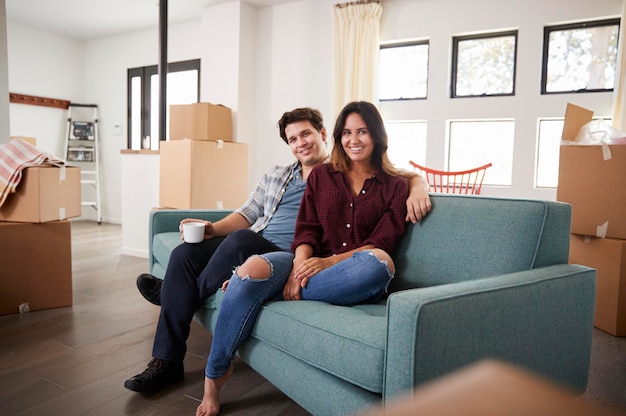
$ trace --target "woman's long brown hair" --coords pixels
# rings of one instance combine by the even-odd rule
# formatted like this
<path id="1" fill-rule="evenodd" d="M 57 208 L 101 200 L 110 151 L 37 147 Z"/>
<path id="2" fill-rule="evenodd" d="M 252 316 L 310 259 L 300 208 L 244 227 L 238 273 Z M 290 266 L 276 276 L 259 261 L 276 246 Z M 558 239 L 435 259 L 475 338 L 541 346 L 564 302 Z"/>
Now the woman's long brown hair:
<path id="1" fill-rule="evenodd" d="M 351 160 L 346 153 L 342 145 L 341 141 L 347 117 L 351 114 L 356 113 L 360 115 L 363 119 L 373 140 L 375 145 L 371 160 L 372 165 L 378 170 L 381 170 L 391 176 L 398 176 L 402 173 L 392 164 L 387 155 L 388 139 L 387 133 L 381 116 L 376 106 L 369 102 L 363 101 L 357 101 L 347 104 L 341 111 L 336 120 L 333 134 L 334 140 L 334 144 L 331 156 L 331 162 L 334 168 L 345 173 L 351 169 Z"/>

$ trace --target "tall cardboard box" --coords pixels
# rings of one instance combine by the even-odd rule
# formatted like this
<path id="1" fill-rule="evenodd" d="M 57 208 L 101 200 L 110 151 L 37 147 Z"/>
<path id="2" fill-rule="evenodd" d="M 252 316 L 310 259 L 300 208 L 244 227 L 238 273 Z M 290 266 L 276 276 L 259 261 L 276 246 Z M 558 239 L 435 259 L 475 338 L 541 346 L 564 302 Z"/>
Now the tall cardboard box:
<path id="1" fill-rule="evenodd" d="M 170 105 L 170 125 L 169 140 L 177 140 L 187 138 L 197 140 L 219 140 L 232 142 L 232 113 L 231 109 L 225 106 L 208 103 L 195 103 L 184 105 Z"/>
<path id="2" fill-rule="evenodd" d="M 626 145 L 617 144 L 615 145 L 562 145 L 560 149 L 559 178 L 556 200 L 572 204 L 572 222 L 571 233 L 577 234 L 620 239 L 626 239 L 626 178 Z"/>
<path id="3" fill-rule="evenodd" d="M 587 236 L 571 235 L 569 263 L 580 264 L 597 269 L 596 298 L 594 326 L 616 336 L 626 336 L 626 240 L 606 238 L 596 238 Z"/>
<path id="4" fill-rule="evenodd" d="M 55 166 L 39 166 L 26 168 L 22 172 L 22 176 L 15 193 L 9 194 L 5 202 L 0 208 L 0 221 L 40 223 L 54 221 L 75 217 L 82 215 L 81 198 L 81 176 L 79 167 L 68 166 L 60 168 Z"/>
<path id="5" fill-rule="evenodd" d="M 164 208 L 195 209 L 235 209 L 241 206 L 248 196 L 247 187 L 248 158 L 247 153 L 247 144 L 184 139 L 161 143 L 160 152 L 160 206 Z"/>
<path id="6" fill-rule="evenodd" d="M 24 223 L 0 222 L 0 315 L 45 309 L 72 306 L 71 224 L 68 220 L 43 223 Z"/>

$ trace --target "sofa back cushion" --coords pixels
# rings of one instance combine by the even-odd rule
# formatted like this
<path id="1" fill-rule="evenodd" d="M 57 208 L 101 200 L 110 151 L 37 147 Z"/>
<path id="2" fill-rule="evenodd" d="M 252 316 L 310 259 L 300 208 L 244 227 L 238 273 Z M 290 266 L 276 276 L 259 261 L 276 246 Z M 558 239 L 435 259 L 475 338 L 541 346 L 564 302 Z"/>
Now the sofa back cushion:
<path id="1" fill-rule="evenodd" d="M 433 209 L 421 223 L 408 226 L 402 241 L 394 255 L 397 271 L 391 285 L 391 291 L 457 282 L 515 272 L 553 264 L 562 264 L 568 262 L 571 207 L 566 204 L 550 201 L 456 195 L 431 195 Z"/>

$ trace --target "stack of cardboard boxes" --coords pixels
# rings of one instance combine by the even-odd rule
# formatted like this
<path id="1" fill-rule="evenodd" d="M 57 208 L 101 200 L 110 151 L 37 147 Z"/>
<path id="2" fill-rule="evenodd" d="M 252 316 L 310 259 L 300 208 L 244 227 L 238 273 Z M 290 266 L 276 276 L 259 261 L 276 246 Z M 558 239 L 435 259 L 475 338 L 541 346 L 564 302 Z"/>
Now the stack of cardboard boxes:
<path id="1" fill-rule="evenodd" d="M 597 328 L 616 336 L 626 336 L 626 144 L 600 144 L 586 145 L 573 143 L 562 145 L 560 150 L 559 179 L 557 191 L 557 200 L 572 204 L 572 222 L 570 246 L 570 263 L 581 264 L 597 269 L 596 302 L 594 324 Z M 566 116 L 563 139 L 575 143 L 578 130 L 592 118 L 593 112 L 569 104 Z"/>
<path id="2" fill-rule="evenodd" d="M 236 209 L 247 199 L 247 178 L 248 166 L 247 143 L 233 143 L 232 124 L 232 112 L 228 107 L 206 103 L 196 103 L 185 105 L 171 105 L 170 110 L 170 126 L 169 141 L 161 143 L 160 152 L 160 188 L 159 203 L 162 208 L 197 209 Z"/>
<path id="3" fill-rule="evenodd" d="M 23 168 L 22 176 L 15 193 L 9 194 L 6 200 L 0 207 L 0 315 L 68 306 L 72 306 L 72 279 L 70 223 L 67 218 L 81 216 L 81 201 L 80 168 L 67 166 L 62 168 L 46 165 Z"/>

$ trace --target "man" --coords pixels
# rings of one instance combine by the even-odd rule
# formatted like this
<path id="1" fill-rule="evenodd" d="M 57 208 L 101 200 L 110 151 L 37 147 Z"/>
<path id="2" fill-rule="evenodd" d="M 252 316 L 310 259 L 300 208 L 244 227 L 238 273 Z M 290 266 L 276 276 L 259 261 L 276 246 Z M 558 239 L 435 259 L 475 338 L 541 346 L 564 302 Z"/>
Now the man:
<path id="1" fill-rule="evenodd" d="M 230 276 L 234 267 L 241 264 L 251 255 L 289 249 L 294 236 L 296 218 L 308 176 L 313 167 L 325 161 L 329 157 L 326 145 L 326 132 L 320 112 L 310 108 L 300 108 L 284 113 L 278 123 L 280 136 L 289 146 L 297 161 L 288 166 L 278 166 L 271 169 L 265 174 L 243 206 L 216 223 L 205 221 L 205 240 L 196 244 L 182 244 L 173 249 L 163 281 L 146 274 L 139 276 L 137 283 L 140 291 L 150 302 L 162 305 L 153 346 L 153 357 L 145 371 L 125 381 L 125 387 L 136 392 L 154 392 L 184 377 L 183 361 L 193 315 L 209 296 L 213 294 Z M 428 186 L 420 176 L 406 173 L 411 177 L 411 193 L 407 201 L 407 221 L 418 222 L 431 208 L 427 191 Z M 201 220 L 187 219 L 183 222 Z"/>

